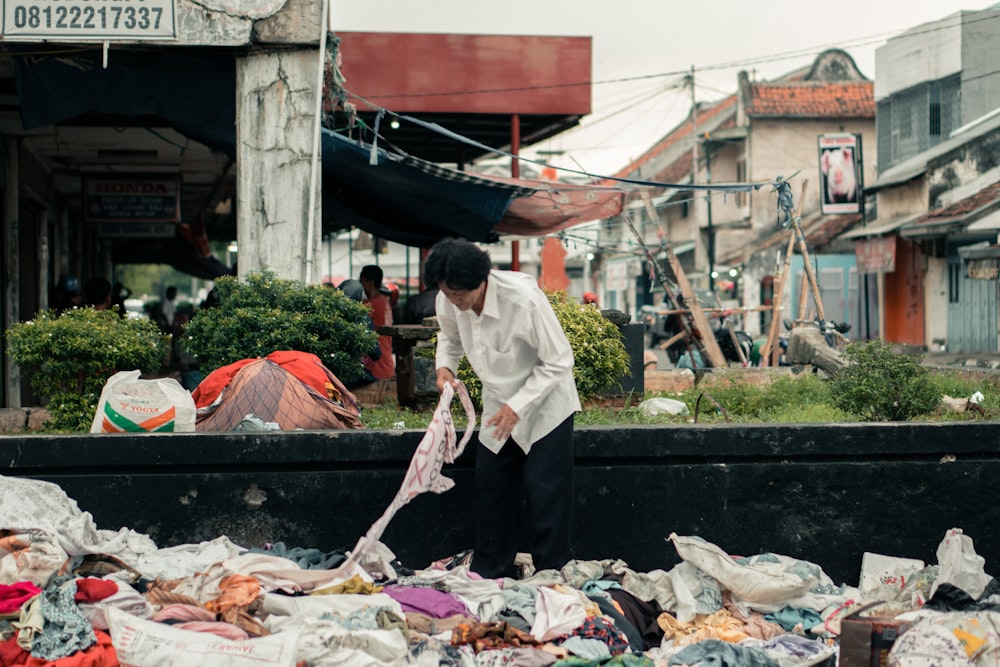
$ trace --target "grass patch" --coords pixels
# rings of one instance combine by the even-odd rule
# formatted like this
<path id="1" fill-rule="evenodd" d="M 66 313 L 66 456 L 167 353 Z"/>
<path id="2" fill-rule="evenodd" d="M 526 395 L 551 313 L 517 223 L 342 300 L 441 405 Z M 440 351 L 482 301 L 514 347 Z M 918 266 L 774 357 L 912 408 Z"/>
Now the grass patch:
<path id="1" fill-rule="evenodd" d="M 690 412 L 686 415 L 644 415 L 637 405 L 612 407 L 601 406 L 585 407 L 575 418 L 575 426 L 612 426 L 674 424 L 692 424 L 698 406 L 698 424 L 725 423 L 728 419 L 730 423 L 845 423 L 861 421 L 857 417 L 835 407 L 829 382 L 814 374 L 783 375 L 767 383 L 759 384 L 742 381 L 738 370 L 725 374 L 725 380 L 710 387 L 694 387 L 678 395 L 648 392 L 644 398 L 667 397 L 683 401 Z M 960 412 L 939 409 L 917 417 L 914 421 L 967 421 L 1000 419 L 1000 387 L 960 372 L 936 372 L 930 374 L 930 380 L 943 394 L 956 398 L 968 398 L 977 390 L 984 395 L 982 414 L 976 411 Z M 401 421 L 406 429 L 426 429 L 430 422 L 431 410 L 419 411 L 398 408 L 393 401 L 382 406 L 365 409 L 360 417 L 367 428 L 396 428 Z M 465 429 L 465 415 L 456 402 L 452 412 L 458 429 Z"/>

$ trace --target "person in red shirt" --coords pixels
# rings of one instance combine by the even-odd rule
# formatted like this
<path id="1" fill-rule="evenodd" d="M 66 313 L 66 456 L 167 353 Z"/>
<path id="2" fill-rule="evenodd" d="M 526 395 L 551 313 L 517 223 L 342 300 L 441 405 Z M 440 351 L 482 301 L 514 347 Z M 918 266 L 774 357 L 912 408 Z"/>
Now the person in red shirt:
<path id="1" fill-rule="evenodd" d="M 359 278 L 367 298 L 362 302 L 370 308 L 370 315 L 376 330 L 382 326 L 391 326 L 393 321 L 391 308 L 388 297 L 380 292 L 383 278 L 383 271 L 378 265 L 367 265 L 362 268 Z M 362 358 L 362 362 L 373 380 L 391 379 L 395 374 L 395 369 L 391 336 L 379 335 L 378 342 L 381 353 L 378 359 L 373 359 L 370 355 L 366 355 Z"/>

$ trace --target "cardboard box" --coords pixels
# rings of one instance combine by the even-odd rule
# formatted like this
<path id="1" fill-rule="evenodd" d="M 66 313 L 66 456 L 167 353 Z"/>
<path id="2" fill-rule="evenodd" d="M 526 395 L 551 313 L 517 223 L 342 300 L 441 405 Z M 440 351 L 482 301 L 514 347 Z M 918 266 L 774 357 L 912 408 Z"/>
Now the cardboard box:
<path id="1" fill-rule="evenodd" d="M 860 616 L 847 616 L 841 620 L 839 667 L 886 667 L 888 653 L 898 637 L 910 627 L 911 623 L 891 618 Z"/>

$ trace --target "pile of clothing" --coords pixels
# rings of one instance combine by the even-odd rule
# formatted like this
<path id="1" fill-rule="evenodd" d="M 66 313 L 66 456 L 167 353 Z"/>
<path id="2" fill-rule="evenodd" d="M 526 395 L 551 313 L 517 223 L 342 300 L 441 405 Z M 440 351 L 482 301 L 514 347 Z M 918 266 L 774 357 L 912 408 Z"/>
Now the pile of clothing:
<path id="1" fill-rule="evenodd" d="M 416 571 L 404 568 L 385 544 L 376 541 L 360 558 L 279 543 L 246 549 L 223 536 L 208 542 L 159 548 L 149 537 L 129 529 L 104 530 L 54 483 L 0 476 L 0 665 L 135 666 L 288 667 L 418 665 L 492 666 L 707 665 L 786 667 L 836 664 L 842 621 L 877 599 L 881 616 L 907 617 L 909 627 L 889 652 L 889 665 L 996 664 L 1000 642 L 1000 591 L 961 529 L 950 530 L 939 547 L 937 565 L 873 554 L 863 565 L 860 586 L 837 585 L 815 564 L 770 552 L 740 559 L 698 537 L 669 535 L 682 562 L 668 570 L 636 572 L 621 560 L 570 561 L 563 569 L 534 572 L 526 560 L 521 579 L 483 579 L 468 570 L 469 553 L 454 554 Z"/>

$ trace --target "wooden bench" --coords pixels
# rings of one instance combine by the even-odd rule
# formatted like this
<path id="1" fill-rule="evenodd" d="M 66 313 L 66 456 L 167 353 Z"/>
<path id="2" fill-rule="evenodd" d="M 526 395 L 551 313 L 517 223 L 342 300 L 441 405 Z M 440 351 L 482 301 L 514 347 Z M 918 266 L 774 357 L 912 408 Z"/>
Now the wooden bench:
<path id="1" fill-rule="evenodd" d="M 414 407 L 417 403 L 418 398 L 416 388 L 414 360 L 414 348 L 417 342 L 430 340 L 438 330 L 437 326 L 415 325 L 378 326 L 377 331 L 378 335 L 387 335 L 392 337 L 397 351 L 396 358 L 396 392 L 399 405 L 405 407 Z"/>

